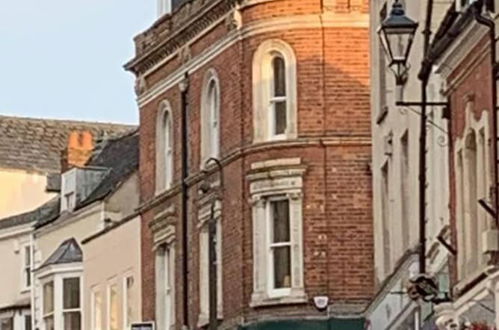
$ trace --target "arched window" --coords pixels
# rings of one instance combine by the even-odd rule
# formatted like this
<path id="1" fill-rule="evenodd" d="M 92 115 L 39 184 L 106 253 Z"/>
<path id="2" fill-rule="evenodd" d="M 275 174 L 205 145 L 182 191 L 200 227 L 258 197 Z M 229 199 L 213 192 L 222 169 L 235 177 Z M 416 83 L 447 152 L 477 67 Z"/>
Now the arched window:
<path id="1" fill-rule="evenodd" d="M 172 123 L 172 117 L 169 103 L 165 100 L 161 105 L 158 117 L 157 134 L 156 141 L 157 147 L 156 156 L 157 154 L 156 171 L 156 189 L 158 193 L 170 188 L 172 186 L 173 178 L 173 147 L 174 143 Z"/>
<path id="2" fill-rule="evenodd" d="M 210 157 L 219 158 L 220 150 L 220 92 L 218 79 L 215 70 L 209 70 L 206 76 L 203 93 L 202 108 L 202 114 L 201 129 L 202 133 L 201 150 L 201 158 L 202 162 L 201 167 Z"/>
<path id="3" fill-rule="evenodd" d="M 279 40 L 271 40 L 263 43 L 257 50 L 254 57 L 253 68 L 254 141 L 259 142 L 297 138 L 297 132 L 296 69 L 296 60 L 293 49 L 287 44 Z"/>
<path id="4" fill-rule="evenodd" d="M 164 160 L 165 184 L 165 188 L 170 188 L 172 183 L 173 169 L 172 170 L 173 164 L 173 145 L 172 132 L 171 117 L 169 112 L 165 112 L 163 122 L 163 132 L 164 148 L 163 152 Z"/>

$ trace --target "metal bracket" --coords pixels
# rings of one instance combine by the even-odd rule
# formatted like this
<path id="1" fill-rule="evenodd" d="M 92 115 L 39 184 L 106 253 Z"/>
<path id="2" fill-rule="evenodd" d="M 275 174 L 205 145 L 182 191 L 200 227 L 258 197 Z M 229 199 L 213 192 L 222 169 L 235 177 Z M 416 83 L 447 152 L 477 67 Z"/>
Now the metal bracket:
<path id="1" fill-rule="evenodd" d="M 424 105 L 427 106 L 435 106 L 448 107 L 450 103 L 446 102 L 428 102 L 424 103 L 420 102 L 411 102 L 397 101 L 396 104 L 396 106 L 406 106 L 404 107 L 418 106 L 420 107 Z"/>

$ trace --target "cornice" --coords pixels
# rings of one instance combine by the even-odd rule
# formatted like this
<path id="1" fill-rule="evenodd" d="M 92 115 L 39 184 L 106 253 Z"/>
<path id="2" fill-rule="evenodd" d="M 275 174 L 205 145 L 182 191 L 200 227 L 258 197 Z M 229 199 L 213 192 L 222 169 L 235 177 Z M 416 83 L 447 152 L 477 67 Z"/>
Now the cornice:
<path id="1" fill-rule="evenodd" d="M 164 58 L 170 55 L 183 46 L 219 18 L 223 16 L 235 6 L 238 0 L 219 0 L 202 10 L 187 21 L 167 38 L 157 46 L 133 59 L 125 65 L 125 69 L 129 70 L 137 74 L 142 74 Z"/>
<path id="2" fill-rule="evenodd" d="M 482 39 L 487 34 L 487 28 L 484 27 L 473 21 L 453 42 L 452 46 L 447 49 L 434 64 L 438 67 L 437 73 L 441 74 L 446 80 L 455 71 L 466 57 L 470 55 L 470 50 L 475 48 Z"/>
<path id="3" fill-rule="evenodd" d="M 191 74 L 208 63 L 217 56 L 238 42 L 260 34 L 278 31 L 305 29 L 338 28 L 356 28 L 367 29 L 369 26 L 369 18 L 367 14 L 344 14 L 326 13 L 322 15 L 298 15 L 273 18 L 249 23 L 238 28 L 228 32 L 226 36 L 218 40 L 212 45 L 200 54 L 192 58 L 184 65 L 179 67 L 174 71 L 159 82 L 147 88 L 142 89 L 137 98 L 138 106 L 142 107 L 154 100 L 157 96 L 171 88 L 183 80 L 186 72 Z M 154 72 L 174 58 L 183 50 L 180 47 L 173 52 L 163 57 L 158 57 L 156 62 L 151 64 L 144 72 L 140 73 L 142 79 Z M 192 38 L 185 47 L 194 42 L 210 31 L 223 20 L 228 19 L 227 15 L 221 17 L 211 26 L 206 26 L 204 31 Z"/>

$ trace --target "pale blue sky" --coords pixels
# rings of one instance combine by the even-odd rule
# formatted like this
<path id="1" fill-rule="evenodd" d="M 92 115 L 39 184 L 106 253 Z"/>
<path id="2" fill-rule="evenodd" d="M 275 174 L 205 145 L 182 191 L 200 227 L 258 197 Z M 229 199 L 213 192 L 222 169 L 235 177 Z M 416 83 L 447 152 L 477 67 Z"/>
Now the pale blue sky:
<path id="1" fill-rule="evenodd" d="M 133 37 L 153 23 L 156 13 L 156 0 L 0 0 L 0 114 L 37 117 L 138 123 L 138 112 L 135 101 L 133 76 L 121 67 L 134 55 Z"/>

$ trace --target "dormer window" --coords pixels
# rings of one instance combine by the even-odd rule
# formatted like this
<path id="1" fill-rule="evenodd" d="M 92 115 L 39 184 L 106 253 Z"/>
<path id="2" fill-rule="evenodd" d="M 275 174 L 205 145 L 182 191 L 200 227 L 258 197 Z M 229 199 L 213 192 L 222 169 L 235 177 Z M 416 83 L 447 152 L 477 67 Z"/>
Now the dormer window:
<path id="1" fill-rule="evenodd" d="M 105 168 L 97 167 L 93 167 L 79 168 L 75 167 L 62 174 L 61 185 L 61 212 L 66 211 L 72 211 L 77 207 L 79 203 L 83 202 L 100 183 L 103 177 L 107 174 L 107 170 Z"/>
<path id="2" fill-rule="evenodd" d="M 158 17 L 160 17 L 166 14 L 167 14 L 171 13 L 172 9 L 172 0 L 157 0 L 158 2 Z"/>

